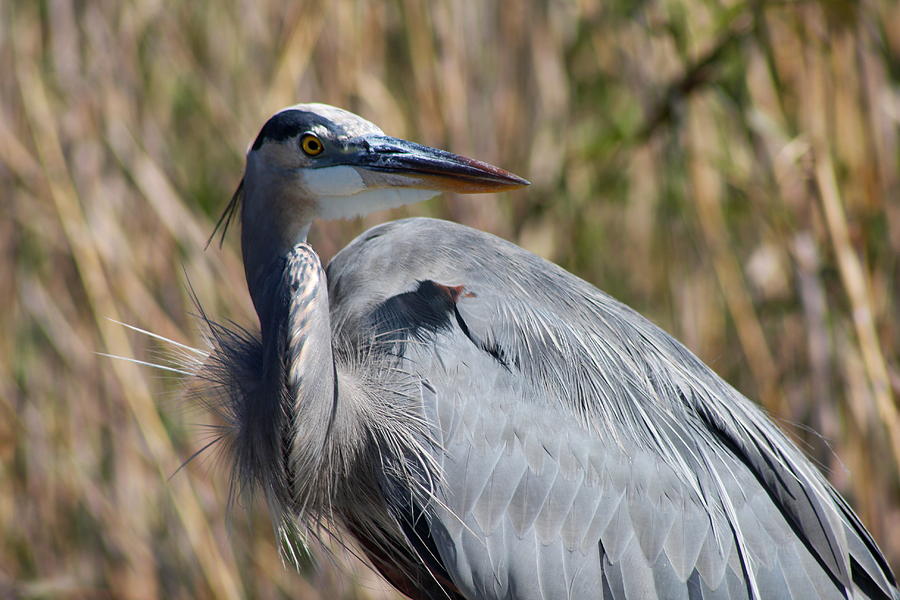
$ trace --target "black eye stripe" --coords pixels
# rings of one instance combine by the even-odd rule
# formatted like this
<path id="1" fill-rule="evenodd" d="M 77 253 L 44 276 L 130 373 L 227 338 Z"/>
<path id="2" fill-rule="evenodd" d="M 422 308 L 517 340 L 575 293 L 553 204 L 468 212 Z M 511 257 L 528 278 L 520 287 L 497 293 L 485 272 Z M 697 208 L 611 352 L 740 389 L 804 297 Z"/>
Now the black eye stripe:
<path id="1" fill-rule="evenodd" d="M 265 141 L 284 141 L 303 133 L 311 133 L 314 127 L 320 127 L 327 131 L 336 131 L 341 134 L 341 128 L 329 119 L 312 112 L 295 109 L 286 109 L 272 116 L 261 129 L 251 149 L 258 150 Z"/>

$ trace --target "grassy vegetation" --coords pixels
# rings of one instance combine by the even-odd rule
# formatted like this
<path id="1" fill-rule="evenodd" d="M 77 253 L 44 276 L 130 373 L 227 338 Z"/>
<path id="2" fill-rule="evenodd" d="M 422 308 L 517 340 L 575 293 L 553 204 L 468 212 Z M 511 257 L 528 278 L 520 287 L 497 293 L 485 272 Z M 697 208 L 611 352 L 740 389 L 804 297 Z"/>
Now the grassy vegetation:
<path id="1" fill-rule="evenodd" d="M 357 221 L 316 225 L 311 240 L 326 259 L 366 226 L 410 214 L 442 216 L 497 233 L 557 262 L 639 309 L 681 339 L 736 387 L 764 404 L 823 467 L 873 531 L 895 568 L 900 568 L 900 427 L 896 402 L 900 386 L 900 4 L 891 0 L 749 1 L 729 0 L 516 0 L 503 3 L 399 0 L 380 2 L 9 0 L 0 4 L 0 274 L 0 533 L 0 598 L 277 598 L 392 597 L 372 574 L 349 558 L 300 574 L 281 567 L 263 506 L 226 513 L 226 471 L 212 453 L 169 477 L 204 442 L 210 416 L 181 402 L 178 377 L 97 356 L 98 351 L 156 361 L 163 349 L 113 322 L 118 319 L 192 345 L 202 345 L 186 279 L 212 316 L 251 325 L 254 318 L 244 286 L 236 234 L 221 249 L 203 250 L 213 222 L 239 180 L 244 150 L 268 114 L 289 103 L 316 100 L 347 107 L 381 124 L 387 132 L 488 160 L 532 179 L 532 188 L 503 197 L 451 197 Z"/>

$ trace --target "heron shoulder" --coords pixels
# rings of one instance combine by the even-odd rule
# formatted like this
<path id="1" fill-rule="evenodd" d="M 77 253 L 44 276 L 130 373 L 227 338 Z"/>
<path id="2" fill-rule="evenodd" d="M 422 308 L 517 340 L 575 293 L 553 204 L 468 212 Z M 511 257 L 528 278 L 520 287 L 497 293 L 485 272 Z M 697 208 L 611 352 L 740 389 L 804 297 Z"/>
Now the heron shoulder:
<path id="1" fill-rule="evenodd" d="M 359 235 L 333 258 L 327 269 L 332 306 L 345 310 L 363 310 L 371 307 L 391 296 L 413 290 L 421 281 L 432 280 L 447 285 L 484 285 L 499 290 L 517 291 L 539 303 L 546 299 L 555 301 L 561 296 L 577 298 L 583 295 L 602 294 L 596 288 L 557 266 L 499 237 L 456 223 L 432 218 L 410 218 L 378 225 Z"/>
<path id="2" fill-rule="evenodd" d="M 456 223 L 439 219 L 416 217 L 389 222 L 372 227 L 358 236 L 334 257 L 329 266 L 329 276 L 342 277 L 347 271 L 362 270 L 370 271 L 392 267 L 402 275 L 413 276 L 421 273 L 423 269 L 443 271 L 461 269 L 464 265 L 448 263 L 453 254 L 459 254 L 467 258 L 463 263 L 470 263 L 496 257 L 529 254 L 513 244 L 491 234 Z"/>

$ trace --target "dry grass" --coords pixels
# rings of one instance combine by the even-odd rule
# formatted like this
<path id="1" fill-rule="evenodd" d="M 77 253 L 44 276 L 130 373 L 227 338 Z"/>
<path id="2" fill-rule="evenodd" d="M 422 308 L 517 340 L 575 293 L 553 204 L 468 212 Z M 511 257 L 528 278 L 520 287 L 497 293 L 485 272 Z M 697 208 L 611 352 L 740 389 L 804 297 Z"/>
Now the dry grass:
<path id="1" fill-rule="evenodd" d="M 5 333 L 0 372 L 0 598 L 371 597 L 386 594 L 364 568 L 348 579 L 332 564 L 300 575 L 280 566 L 262 507 L 225 516 L 225 468 L 209 457 L 168 478 L 202 442 L 207 415 L 180 403 L 178 378 L 98 356 L 99 351 L 154 360 L 161 349 L 110 321 L 126 321 L 187 343 L 200 343 L 184 273 L 211 315 L 253 323 L 233 235 L 222 250 L 202 250 L 213 220 L 239 179 L 243 150 L 269 112 L 298 100 L 319 100 L 347 107 L 380 123 L 388 132 L 489 160 L 532 179 L 531 189 L 509 196 L 448 198 L 365 220 L 316 226 L 312 240 L 326 259 L 366 225 L 408 213 L 442 216 L 498 233 L 560 263 L 636 307 L 682 339 L 735 386 L 764 403 L 809 450 L 858 509 L 895 566 L 900 568 L 900 430 L 895 399 L 900 393 L 900 147 L 900 5 L 890 0 L 839 0 L 795 2 L 668 0 L 457 2 L 212 2 L 12 0 L 0 4 L 0 222 L 0 329 Z"/>

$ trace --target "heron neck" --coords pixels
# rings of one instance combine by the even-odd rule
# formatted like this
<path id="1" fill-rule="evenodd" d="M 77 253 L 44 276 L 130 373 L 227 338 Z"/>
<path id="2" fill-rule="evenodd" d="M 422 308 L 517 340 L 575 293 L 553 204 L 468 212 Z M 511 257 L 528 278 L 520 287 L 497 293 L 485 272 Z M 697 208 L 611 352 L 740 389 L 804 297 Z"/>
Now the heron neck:
<path id="1" fill-rule="evenodd" d="M 307 507 L 316 488 L 311 482 L 322 472 L 323 461 L 328 458 L 327 445 L 337 412 L 336 378 L 333 353 L 326 279 L 319 258 L 307 243 L 299 243 L 289 250 L 272 271 L 278 278 L 266 281 L 269 285 L 254 299 L 260 319 L 263 347 L 263 377 L 266 391 L 259 403 L 267 405 L 254 408 L 261 416 L 259 426 L 278 447 L 272 464 L 281 476 L 274 480 L 281 482 L 274 491 L 284 502 Z"/>
<path id="2" fill-rule="evenodd" d="M 326 278 L 318 256 L 308 244 L 302 243 L 295 246 L 286 258 L 285 281 L 287 285 L 287 318 L 284 339 L 285 384 L 289 402 L 288 411 L 299 426 L 293 426 L 293 444 L 291 450 L 291 460 L 296 468 L 302 469 L 320 455 L 323 446 L 321 442 L 331 428 L 337 405 L 335 373 Z"/>
<path id="3" fill-rule="evenodd" d="M 265 303 L 267 290 L 272 285 L 268 280 L 277 272 L 276 277 L 280 277 L 281 261 L 290 254 L 295 246 L 306 242 L 312 219 L 310 203 L 298 197 L 289 180 L 276 177 L 269 173 L 258 173 L 260 166 L 248 161 L 241 212 L 241 231 L 242 253 L 247 283 L 255 307 L 258 313 Z"/>

